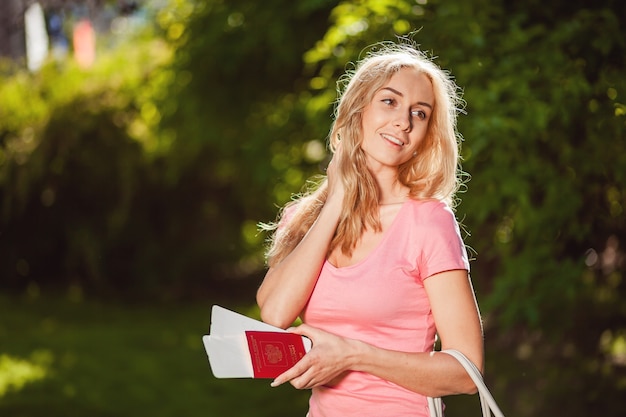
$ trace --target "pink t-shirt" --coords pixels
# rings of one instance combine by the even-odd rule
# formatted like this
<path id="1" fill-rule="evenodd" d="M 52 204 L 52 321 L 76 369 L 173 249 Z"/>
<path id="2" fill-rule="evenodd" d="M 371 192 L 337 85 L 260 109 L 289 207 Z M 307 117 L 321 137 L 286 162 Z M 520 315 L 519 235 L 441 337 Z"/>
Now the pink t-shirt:
<path id="1" fill-rule="evenodd" d="M 323 265 L 318 281 L 303 314 L 303 322 L 344 337 L 358 339 L 381 348 L 409 352 L 425 352 L 433 349 L 436 330 L 428 298 L 422 281 L 435 273 L 458 269 L 470 270 L 467 255 L 453 212 L 443 202 L 408 200 L 401 208 L 379 244 L 366 258 L 354 265 L 337 268 L 327 261 Z M 425 397 L 367 373 L 350 372 L 336 386 L 313 388 L 310 400 L 309 417 L 333 417 L 428 416 L 427 401 Z"/>

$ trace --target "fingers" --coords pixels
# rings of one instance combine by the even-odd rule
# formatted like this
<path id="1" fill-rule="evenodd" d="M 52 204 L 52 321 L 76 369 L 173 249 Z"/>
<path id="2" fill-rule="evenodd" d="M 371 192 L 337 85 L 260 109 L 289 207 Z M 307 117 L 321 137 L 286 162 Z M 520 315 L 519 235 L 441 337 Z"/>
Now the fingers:
<path id="1" fill-rule="evenodd" d="M 289 370 L 277 377 L 270 385 L 272 387 L 276 387 L 285 383 L 288 382 L 295 388 L 300 390 L 303 389 L 310 389 L 316 386 L 320 385 L 324 382 L 311 365 L 297 367 L 297 364 Z"/>
<path id="2" fill-rule="evenodd" d="M 313 348 L 291 368 L 276 378 L 270 385 L 275 387 L 288 382 L 297 389 L 308 389 L 320 385 L 326 384 L 334 380 L 341 374 L 347 370 L 347 364 L 345 359 L 346 345 L 347 341 L 342 338 L 311 326 L 302 323 L 302 325 L 287 329 L 291 333 L 298 334 L 310 338 L 313 343 Z"/>
<path id="3" fill-rule="evenodd" d="M 276 387 L 285 383 L 289 382 L 296 388 L 301 389 L 307 385 L 306 380 L 307 382 L 308 378 L 301 378 L 309 369 L 309 365 L 306 364 L 306 354 L 301 360 L 296 363 L 293 367 L 284 372 L 273 380 L 270 385 L 272 387 Z"/>
<path id="4" fill-rule="evenodd" d="M 310 338 L 311 334 L 316 330 L 314 328 L 306 324 L 301 324 L 301 325 L 288 328 L 287 330 L 288 332 L 300 335 L 306 336 Z"/>
<path id="5" fill-rule="evenodd" d="M 295 388 L 301 390 L 306 389 L 310 389 L 319 384 L 317 383 L 316 383 L 314 379 L 310 378 L 307 373 L 306 373 L 301 376 L 297 378 L 291 379 L 290 384 Z"/>
<path id="6" fill-rule="evenodd" d="M 339 172 L 340 160 L 340 156 L 336 153 L 328 166 L 326 174 L 327 174 L 329 196 L 333 195 L 333 194 L 340 198 L 343 198 L 344 189 L 343 188 L 343 183 Z"/>
<path id="7" fill-rule="evenodd" d="M 341 147 L 337 147 L 334 151 L 329 162 L 327 166 L 327 171 L 332 171 L 337 166 L 339 162 L 337 161 L 341 161 L 342 150 Z"/>

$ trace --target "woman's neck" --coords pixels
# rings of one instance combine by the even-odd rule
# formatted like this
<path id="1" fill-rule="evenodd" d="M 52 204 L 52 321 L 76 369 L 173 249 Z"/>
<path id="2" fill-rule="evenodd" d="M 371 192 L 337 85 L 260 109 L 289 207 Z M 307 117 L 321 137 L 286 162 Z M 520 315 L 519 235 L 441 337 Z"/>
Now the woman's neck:
<path id="1" fill-rule="evenodd" d="M 391 176 L 375 175 L 375 178 L 378 185 L 379 195 L 379 205 L 401 204 L 407 200 L 409 195 L 409 189 L 399 182 L 396 175 Z"/>

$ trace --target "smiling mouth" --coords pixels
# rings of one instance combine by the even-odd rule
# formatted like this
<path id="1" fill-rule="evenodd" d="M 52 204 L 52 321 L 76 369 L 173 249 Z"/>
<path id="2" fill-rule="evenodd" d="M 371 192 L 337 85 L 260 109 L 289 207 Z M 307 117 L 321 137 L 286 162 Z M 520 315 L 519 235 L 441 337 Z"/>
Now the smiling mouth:
<path id="1" fill-rule="evenodd" d="M 384 134 L 381 134 L 382 138 L 396 145 L 401 147 L 404 146 L 404 142 L 399 139 L 395 137 Z"/>

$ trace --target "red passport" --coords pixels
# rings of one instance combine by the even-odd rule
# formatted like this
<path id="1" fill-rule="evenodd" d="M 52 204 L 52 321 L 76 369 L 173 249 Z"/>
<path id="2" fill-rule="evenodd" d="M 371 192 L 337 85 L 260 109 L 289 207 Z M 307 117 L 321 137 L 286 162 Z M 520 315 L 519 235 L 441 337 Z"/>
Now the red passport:
<path id="1" fill-rule="evenodd" d="M 275 378 L 296 364 L 305 354 L 305 348 L 302 340 L 302 336 L 296 334 L 265 331 L 245 331 L 253 367 L 254 378 Z"/>

